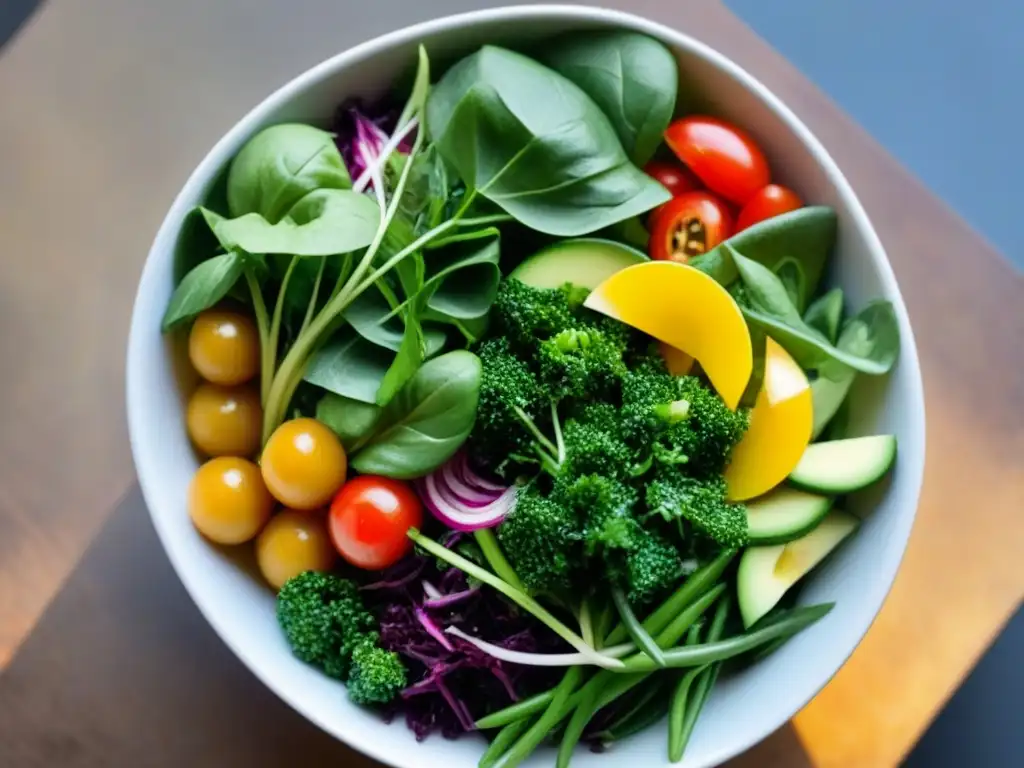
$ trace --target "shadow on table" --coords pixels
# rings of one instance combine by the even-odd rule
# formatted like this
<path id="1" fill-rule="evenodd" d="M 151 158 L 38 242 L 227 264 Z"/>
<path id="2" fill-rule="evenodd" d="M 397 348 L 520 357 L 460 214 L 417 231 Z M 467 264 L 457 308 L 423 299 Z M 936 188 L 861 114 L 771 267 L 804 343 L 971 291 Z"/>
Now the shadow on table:
<path id="1" fill-rule="evenodd" d="M 0 766 L 7 768 L 129 766 L 244 766 L 252 768 L 289 765 L 366 767 L 376 765 L 302 719 L 256 680 L 216 637 L 187 596 L 162 552 L 137 487 L 121 504 L 0 679 Z M 787 726 L 732 764 L 730 768 L 776 765 L 798 768 L 810 765 L 791 726 Z"/>

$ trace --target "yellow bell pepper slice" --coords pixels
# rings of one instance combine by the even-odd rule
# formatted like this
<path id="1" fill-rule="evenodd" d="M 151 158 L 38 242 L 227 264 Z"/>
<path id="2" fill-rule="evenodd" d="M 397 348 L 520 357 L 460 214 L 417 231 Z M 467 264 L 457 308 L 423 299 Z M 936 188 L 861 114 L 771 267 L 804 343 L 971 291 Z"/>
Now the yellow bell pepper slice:
<path id="1" fill-rule="evenodd" d="M 724 474 L 729 501 L 742 501 L 762 495 L 783 481 L 794 469 L 810 442 L 813 422 L 812 396 L 809 383 L 802 369 L 784 349 L 771 338 L 767 338 L 764 381 L 751 414 L 749 430 L 733 451 L 730 463 Z"/>
<path id="2" fill-rule="evenodd" d="M 729 408 L 736 408 L 752 373 L 753 360 L 750 336 L 740 309 L 728 292 L 712 278 L 695 268 L 674 262 L 652 261 L 628 267 L 612 275 L 591 292 L 584 306 L 627 324 L 696 359 L 712 384 Z"/>

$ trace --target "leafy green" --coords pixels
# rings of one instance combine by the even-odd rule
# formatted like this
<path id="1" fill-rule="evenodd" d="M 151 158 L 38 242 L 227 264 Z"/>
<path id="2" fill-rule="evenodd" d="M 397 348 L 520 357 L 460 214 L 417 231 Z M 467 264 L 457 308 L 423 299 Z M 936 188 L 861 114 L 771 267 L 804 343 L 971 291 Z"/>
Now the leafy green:
<path id="1" fill-rule="evenodd" d="M 567 236 L 587 234 L 650 209 L 670 198 L 666 190 L 629 161 L 609 120 L 580 88 L 558 73 L 518 53 L 492 46 L 486 46 L 452 66 L 431 92 L 426 107 L 427 129 L 439 151 L 457 170 L 466 185 L 468 194 L 481 194 L 528 227 L 549 234 Z"/>
<path id="2" fill-rule="evenodd" d="M 395 355 L 392 350 L 369 341 L 353 331 L 349 326 L 342 329 L 324 346 L 311 356 L 305 371 L 304 380 L 328 391 L 366 403 L 376 404 L 378 391 Z"/>
<path id="3" fill-rule="evenodd" d="M 274 223 L 257 213 L 249 213 L 234 219 L 227 219 L 209 209 L 203 209 L 203 215 L 220 243 L 227 250 L 241 249 L 250 253 L 281 253 L 299 256 L 326 256 L 352 252 L 368 246 L 373 240 L 380 222 L 380 209 L 371 197 L 348 190 L 322 189 L 310 192 L 290 210 L 286 216 Z"/>
<path id="4" fill-rule="evenodd" d="M 231 252 L 216 256 L 200 263 L 188 272 L 173 293 L 162 321 L 162 330 L 166 331 L 192 318 L 204 310 L 213 306 L 227 295 L 242 274 L 245 261 L 244 255 L 236 252 Z"/>
<path id="5" fill-rule="evenodd" d="M 663 135 L 675 110 L 678 86 L 678 65 L 671 52 L 660 42 L 644 34 L 623 30 L 570 33 L 544 42 L 540 60 L 575 83 L 591 98 L 610 120 L 626 153 L 635 164 L 641 166 L 651 159 L 663 140 Z"/>
<path id="6" fill-rule="evenodd" d="M 221 251 L 220 245 L 202 216 L 202 208 L 198 206 L 189 211 L 184 217 L 175 243 L 173 262 L 173 277 L 175 285 L 179 284 L 186 274 L 201 262 L 215 255 Z M 226 186 L 228 172 L 225 166 L 211 182 L 208 192 L 203 199 L 203 207 L 220 212 L 227 212 Z"/>
<path id="7" fill-rule="evenodd" d="M 379 406 L 328 392 L 317 403 L 315 418 L 336 433 L 347 453 L 352 454 L 368 439 L 379 419 L 382 410 Z"/>
<path id="8" fill-rule="evenodd" d="M 838 217 L 832 208 L 823 206 L 808 206 L 758 223 L 744 230 L 708 252 L 691 260 L 690 265 L 707 273 L 724 286 L 730 286 L 739 276 L 729 252 L 734 251 L 774 271 L 783 260 L 791 258 L 801 265 L 805 279 L 796 306 L 801 312 L 816 292 L 826 264 L 835 242 Z"/>
<path id="9" fill-rule="evenodd" d="M 766 267 L 733 251 L 727 245 L 726 252 L 730 253 L 741 280 L 743 289 L 739 295 L 741 308 L 748 323 L 761 329 L 784 347 L 803 368 L 816 370 L 829 363 L 839 363 L 868 374 L 877 375 L 886 373 L 895 362 L 899 347 L 899 328 L 891 302 L 879 300 L 868 305 L 848 323 L 848 342 L 834 347 L 823 333 L 805 323 L 791 300 L 781 279 Z"/>
<path id="10" fill-rule="evenodd" d="M 271 224 L 275 224 L 291 210 L 294 205 L 312 191 L 326 189 L 344 190 L 352 187 L 349 174 L 330 133 L 305 124 L 281 124 L 264 129 L 248 141 L 235 157 L 229 169 L 226 191 L 228 210 L 234 218 L 251 213 L 258 214 Z M 292 252 L 285 250 L 267 250 L 255 249 L 254 252 Z"/>
<path id="11" fill-rule="evenodd" d="M 406 479 L 428 474 L 449 459 L 463 443 L 471 430 L 475 419 L 480 386 L 481 366 L 479 358 L 467 351 L 457 350 L 425 362 L 382 411 L 377 429 L 361 449 L 354 454 L 350 464 L 360 472 Z"/>
<path id="12" fill-rule="evenodd" d="M 842 316 L 844 298 L 842 289 L 834 288 L 815 300 L 808 308 L 804 314 L 804 322 L 821 333 L 833 344 L 837 343 Z"/>

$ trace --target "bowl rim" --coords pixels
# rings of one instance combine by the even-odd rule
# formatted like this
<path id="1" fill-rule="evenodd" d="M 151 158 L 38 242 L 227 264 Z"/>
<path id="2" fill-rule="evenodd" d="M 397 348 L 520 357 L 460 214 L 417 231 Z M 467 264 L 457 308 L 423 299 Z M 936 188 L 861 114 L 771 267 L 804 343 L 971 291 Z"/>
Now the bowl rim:
<path id="1" fill-rule="evenodd" d="M 892 534 L 903 540 L 898 552 L 871 583 L 870 594 L 863 599 L 872 608 L 871 618 L 859 632 L 851 634 L 833 672 L 803 694 L 792 711 L 779 711 L 779 717 L 764 719 L 759 727 L 745 729 L 744 736 L 712 750 L 701 766 L 718 765 L 765 739 L 806 705 L 844 665 L 877 618 L 902 561 L 916 515 L 923 478 L 925 443 L 924 393 L 917 349 L 906 308 L 888 257 L 864 209 L 842 171 L 810 129 L 770 89 L 727 56 L 699 40 L 664 23 L 619 10 L 583 5 L 543 4 L 489 8 L 444 16 L 385 33 L 331 56 L 284 83 L 237 121 L 210 149 L 189 176 L 172 203 L 148 251 L 134 301 L 127 348 L 126 395 L 129 438 L 136 471 L 149 514 L 168 559 L 193 602 L 219 637 L 253 674 L 291 708 L 335 738 L 378 761 L 401 768 L 407 765 L 369 731 L 330 723 L 300 697 L 280 688 L 229 634 L 204 595 L 203 584 L 171 542 L 171 536 L 156 509 L 162 505 L 154 478 L 156 470 L 138 433 L 147 416 L 141 405 L 144 371 L 138 363 L 146 346 L 153 343 L 151 324 L 146 322 L 143 299 L 165 278 L 158 267 L 158 254 L 174 244 L 181 221 L 192 201 L 229 158 L 230 148 L 252 132 L 266 117 L 316 83 L 366 58 L 437 32 L 465 29 L 484 23 L 525 20 L 564 22 L 594 22 L 641 31 L 704 60 L 756 95 L 795 134 L 827 176 L 847 208 L 854 227 L 862 234 L 885 292 L 892 297 L 901 333 L 900 366 L 907 369 L 911 405 L 910 430 L 915 444 L 901 450 L 901 475 L 912 490 L 913 508 L 899 515 Z"/>

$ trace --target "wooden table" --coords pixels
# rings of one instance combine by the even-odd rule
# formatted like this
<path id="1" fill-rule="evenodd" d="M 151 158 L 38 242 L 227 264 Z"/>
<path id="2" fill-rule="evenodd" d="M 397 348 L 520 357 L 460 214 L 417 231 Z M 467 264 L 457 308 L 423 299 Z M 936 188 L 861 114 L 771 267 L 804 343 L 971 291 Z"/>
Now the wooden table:
<path id="1" fill-rule="evenodd" d="M 229 655 L 184 596 L 156 543 L 134 485 L 123 419 L 123 353 L 133 289 L 153 232 L 190 169 L 226 128 L 274 86 L 339 49 L 399 25 L 495 2 L 377 0 L 373 6 L 329 0 L 179 0 L 169 3 L 52 0 L 0 57 L 0 341 L 5 360 L 0 391 L 0 668 L 23 645 L 0 680 L 0 766 L 204 765 L 367 764 L 288 711 Z M 925 190 L 803 77 L 714 0 L 622 2 L 619 6 L 669 23 L 723 50 L 765 82 L 808 123 L 848 174 L 889 251 L 917 332 L 928 400 L 928 462 L 924 494 L 907 557 L 888 602 L 862 645 L 830 684 L 788 727 L 737 762 L 748 766 L 884 766 L 897 764 L 1002 626 L 1024 595 L 1024 514 L 1024 280 L 989 245 Z"/>

